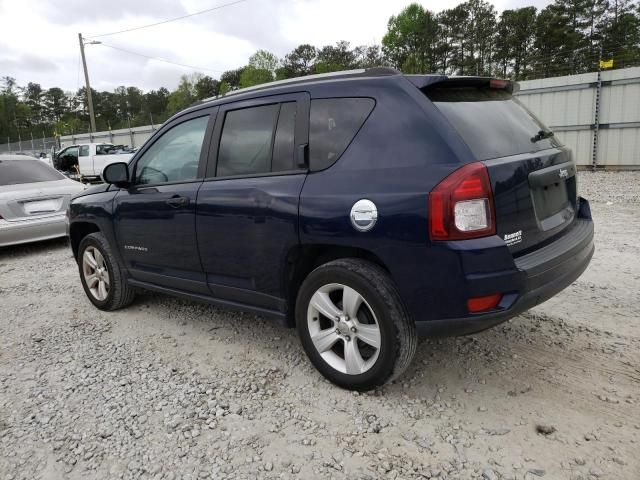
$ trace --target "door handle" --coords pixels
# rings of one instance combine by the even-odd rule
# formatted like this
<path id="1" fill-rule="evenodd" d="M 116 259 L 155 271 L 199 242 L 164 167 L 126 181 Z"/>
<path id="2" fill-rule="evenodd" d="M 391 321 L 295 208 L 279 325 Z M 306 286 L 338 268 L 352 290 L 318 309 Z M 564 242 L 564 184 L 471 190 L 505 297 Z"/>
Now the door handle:
<path id="1" fill-rule="evenodd" d="M 165 203 L 174 208 L 178 208 L 183 207 L 189 205 L 190 201 L 188 197 L 176 196 L 167 199 Z"/>

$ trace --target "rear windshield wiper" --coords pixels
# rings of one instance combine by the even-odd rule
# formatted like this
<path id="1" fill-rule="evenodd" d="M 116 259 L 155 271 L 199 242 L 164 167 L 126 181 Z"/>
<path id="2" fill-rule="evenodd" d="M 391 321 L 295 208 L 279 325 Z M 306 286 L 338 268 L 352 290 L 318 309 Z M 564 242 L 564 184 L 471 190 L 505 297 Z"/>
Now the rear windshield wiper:
<path id="1" fill-rule="evenodd" d="M 537 134 L 531 138 L 531 143 L 535 143 L 541 140 L 555 136 L 553 132 L 549 130 L 539 130 Z"/>

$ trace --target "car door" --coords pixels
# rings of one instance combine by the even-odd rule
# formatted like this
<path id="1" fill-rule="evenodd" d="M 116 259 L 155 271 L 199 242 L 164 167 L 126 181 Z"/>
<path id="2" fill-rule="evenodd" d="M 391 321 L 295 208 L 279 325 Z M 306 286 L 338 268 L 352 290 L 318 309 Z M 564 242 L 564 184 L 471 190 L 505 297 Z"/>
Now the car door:
<path id="1" fill-rule="evenodd" d="M 215 109 L 204 109 L 181 117 L 164 126 L 154 138 L 146 144 L 132 165 L 132 183 L 130 188 L 120 190 L 114 200 L 114 215 L 117 240 L 126 265 L 133 279 L 180 290 L 198 293 L 208 292 L 198 253 L 195 225 L 196 197 L 204 175 L 211 134 L 215 119 Z"/>
<path id="2" fill-rule="evenodd" d="M 78 164 L 79 149 L 76 145 L 65 148 L 58 155 L 55 162 L 55 168 L 61 171 L 72 171 L 74 166 Z"/>
<path id="3" fill-rule="evenodd" d="M 306 92 L 268 97 L 226 104 L 220 107 L 214 132 L 205 180 L 199 192 L 196 221 L 199 250 L 208 285 L 213 295 L 218 298 L 271 311 L 285 312 L 282 270 L 287 254 L 299 243 L 298 228 L 298 201 L 306 176 L 306 154 L 308 139 L 309 98 Z"/>

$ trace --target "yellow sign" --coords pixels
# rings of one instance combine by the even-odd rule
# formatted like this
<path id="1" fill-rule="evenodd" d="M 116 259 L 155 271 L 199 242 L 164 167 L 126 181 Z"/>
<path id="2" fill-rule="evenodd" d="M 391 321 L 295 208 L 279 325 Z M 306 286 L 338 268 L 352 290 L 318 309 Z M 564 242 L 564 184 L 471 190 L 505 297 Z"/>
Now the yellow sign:
<path id="1" fill-rule="evenodd" d="M 613 68 L 614 64 L 614 60 L 612 59 L 608 60 L 600 60 L 599 65 L 601 69 L 608 69 Z"/>

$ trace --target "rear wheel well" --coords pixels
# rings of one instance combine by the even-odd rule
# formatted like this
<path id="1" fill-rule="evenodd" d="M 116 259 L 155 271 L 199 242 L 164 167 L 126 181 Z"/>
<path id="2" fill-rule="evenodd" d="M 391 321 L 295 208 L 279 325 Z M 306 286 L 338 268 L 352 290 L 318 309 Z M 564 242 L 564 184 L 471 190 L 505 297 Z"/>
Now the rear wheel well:
<path id="1" fill-rule="evenodd" d="M 296 300 L 300 286 L 309 273 L 321 265 L 337 259 L 348 258 L 358 258 L 367 260 L 379 266 L 389 274 L 389 271 L 385 264 L 376 255 L 369 251 L 362 249 L 351 247 L 345 247 L 330 245 L 307 245 L 294 248 L 290 251 L 286 261 L 284 277 L 284 285 L 287 296 L 287 314 L 286 323 L 288 327 L 295 328 L 295 308 Z"/>
<path id="2" fill-rule="evenodd" d="M 78 250 L 80 243 L 84 237 L 92 233 L 99 232 L 100 230 L 97 225 L 89 222 L 76 222 L 71 225 L 70 228 L 69 234 L 71 246 L 74 257 L 77 259 Z"/>

